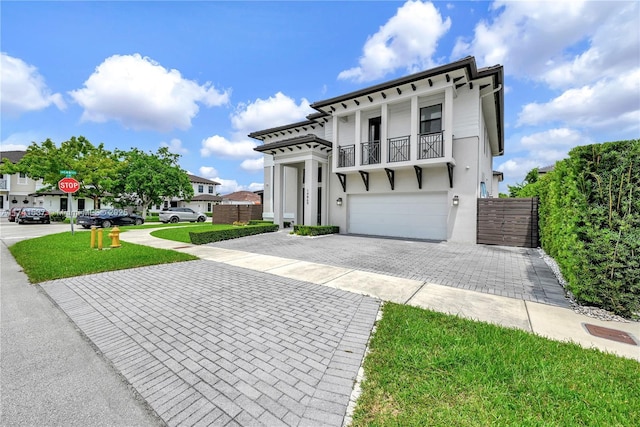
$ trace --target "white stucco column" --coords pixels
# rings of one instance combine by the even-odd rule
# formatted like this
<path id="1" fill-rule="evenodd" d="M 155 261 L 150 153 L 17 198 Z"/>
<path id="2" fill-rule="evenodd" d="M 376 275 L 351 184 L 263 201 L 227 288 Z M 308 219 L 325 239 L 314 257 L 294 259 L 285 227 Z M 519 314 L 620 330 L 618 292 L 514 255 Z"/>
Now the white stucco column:
<path id="1" fill-rule="evenodd" d="M 273 211 L 274 215 L 273 222 L 283 228 L 283 204 L 284 184 L 285 186 L 284 177 L 284 165 L 277 163 L 274 164 L 273 177 L 273 185 L 272 189 L 273 193 Z"/>
<path id="2" fill-rule="evenodd" d="M 388 164 L 388 124 L 389 120 L 388 115 L 388 104 L 384 102 L 381 106 L 381 125 L 380 134 L 381 156 L 381 164 Z"/>
<path id="3" fill-rule="evenodd" d="M 322 167 L 321 171 L 322 193 L 322 198 L 317 202 L 321 203 L 321 225 L 328 225 L 328 217 L 329 207 L 328 205 L 329 201 L 329 187 L 330 189 L 329 180 L 330 179 L 329 170 L 330 164 L 327 162 L 321 162 L 320 164 Z"/>
<path id="4" fill-rule="evenodd" d="M 362 138 L 361 134 L 362 132 L 361 119 L 362 121 L 361 114 L 361 110 L 355 110 L 355 120 L 354 127 L 355 125 L 354 134 L 354 139 L 355 137 L 354 143 L 355 153 L 354 151 L 355 166 L 358 167 L 361 165 L 361 148 Z"/>
<path id="5" fill-rule="evenodd" d="M 453 88 L 454 87 L 450 86 L 445 89 L 445 98 L 443 116 L 443 125 L 444 153 L 444 157 L 448 159 L 452 158 L 453 118 Z"/>
<path id="6" fill-rule="evenodd" d="M 318 168 L 319 162 L 316 160 L 310 159 L 305 161 L 305 170 L 306 174 L 305 181 L 305 193 L 303 202 L 305 206 L 304 211 L 304 225 L 309 225 L 314 226 L 318 224 L 317 217 L 318 197 Z"/>
<path id="7" fill-rule="evenodd" d="M 418 96 L 412 96 L 410 105 L 411 105 L 410 112 L 410 127 L 411 131 L 410 138 L 410 159 L 415 162 L 418 158 L 419 132 L 419 120 L 420 112 L 418 106 Z"/>

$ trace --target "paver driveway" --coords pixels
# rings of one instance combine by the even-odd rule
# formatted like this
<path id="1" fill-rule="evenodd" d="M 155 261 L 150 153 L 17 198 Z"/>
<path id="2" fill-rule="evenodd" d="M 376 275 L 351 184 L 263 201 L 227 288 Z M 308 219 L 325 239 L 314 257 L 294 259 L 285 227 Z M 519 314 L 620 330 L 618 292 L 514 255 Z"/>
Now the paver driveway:
<path id="1" fill-rule="evenodd" d="M 205 260 L 195 261 L 104 273 L 45 282 L 41 286 L 168 425 L 194 426 L 198 425 L 341 426 L 353 386 L 379 307 L 379 301 L 370 297 Z"/>
<path id="2" fill-rule="evenodd" d="M 348 235 L 330 235 L 313 238 L 294 236 L 285 231 L 264 234 L 209 244 L 212 246 L 337 266 L 372 272 L 502 296 L 564 307 L 570 306 L 563 289 L 536 249 L 454 243 L 404 240 Z"/>

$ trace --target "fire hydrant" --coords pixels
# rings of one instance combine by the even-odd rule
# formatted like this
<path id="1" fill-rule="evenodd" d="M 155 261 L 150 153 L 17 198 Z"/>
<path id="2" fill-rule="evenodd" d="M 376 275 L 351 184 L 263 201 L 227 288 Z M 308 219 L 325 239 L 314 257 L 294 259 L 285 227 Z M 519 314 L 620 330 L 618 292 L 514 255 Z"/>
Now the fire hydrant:
<path id="1" fill-rule="evenodd" d="M 110 248 L 117 248 L 121 247 L 119 234 L 120 236 L 120 231 L 118 227 L 116 225 L 108 235 L 111 239 L 111 243 Z"/>

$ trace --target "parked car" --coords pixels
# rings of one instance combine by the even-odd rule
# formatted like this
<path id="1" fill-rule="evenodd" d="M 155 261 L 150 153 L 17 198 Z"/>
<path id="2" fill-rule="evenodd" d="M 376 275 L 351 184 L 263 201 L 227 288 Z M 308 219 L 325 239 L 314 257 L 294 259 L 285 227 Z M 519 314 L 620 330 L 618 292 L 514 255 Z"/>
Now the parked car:
<path id="1" fill-rule="evenodd" d="M 163 210 L 159 214 L 159 220 L 164 223 L 169 223 L 167 222 L 176 223 L 181 221 L 198 222 L 204 222 L 207 218 L 204 213 L 194 211 L 193 209 L 181 207 L 172 207 Z"/>
<path id="2" fill-rule="evenodd" d="M 100 209 L 102 210 L 93 211 L 88 215 L 82 215 L 77 217 L 77 224 L 85 228 L 89 228 L 93 226 L 108 228 L 114 225 L 140 225 L 144 223 L 144 218 L 135 214 L 129 214 L 125 209 Z"/>
<path id="3" fill-rule="evenodd" d="M 41 207 L 22 207 L 19 212 L 15 218 L 15 222 L 19 224 L 33 223 L 37 223 L 50 224 L 50 217 L 49 212 L 45 209 Z"/>
<path id="4" fill-rule="evenodd" d="M 23 207 L 13 207 L 15 208 L 11 208 L 9 212 L 9 221 L 11 222 L 15 222 L 17 214 L 19 213 L 22 208 Z"/>

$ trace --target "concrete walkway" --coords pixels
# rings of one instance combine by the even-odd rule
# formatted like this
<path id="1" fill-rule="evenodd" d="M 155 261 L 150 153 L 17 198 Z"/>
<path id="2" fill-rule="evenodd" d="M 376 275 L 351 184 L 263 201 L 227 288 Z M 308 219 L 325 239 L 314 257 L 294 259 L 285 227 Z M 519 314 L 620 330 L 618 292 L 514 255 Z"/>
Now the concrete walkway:
<path id="1" fill-rule="evenodd" d="M 573 312 L 566 301 L 562 302 L 557 296 L 562 292 L 560 285 L 555 282 L 556 290 L 546 283 L 547 294 L 552 296 L 557 305 L 524 300 L 468 289 L 462 281 L 459 288 L 450 280 L 446 285 L 374 272 L 283 257 L 249 252 L 259 247 L 264 251 L 263 242 L 271 239 L 270 251 L 277 254 L 283 247 L 281 242 L 285 239 L 307 242 L 337 237 L 342 239 L 350 236 L 331 236 L 312 239 L 288 235 L 287 231 L 256 236 L 208 245 L 193 245 L 159 239 L 150 235 L 152 230 L 144 229 L 125 232 L 122 239 L 134 243 L 187 252 L 200 258 L 335 288 L 363 294 L 387 301 L 412 305 L 432 310 L 528 331 L 556 340 L 574 342 L 586 348 L 594 348 L 640 361 L 640 346 L 635 346 L 591 335 L 584 326 L 588 324 L 623 331 L 631 335 L 640 345 L 640 322 L 627 323 L 602 321 Z M 502 253 L 508 253 L 497 265 L 504 271 L 527 262 L 524 256 L 516 256 L 520 253 L 531 259 L 531 252 L 518 248 L 490 247 L 494 254 L 485 256 L 485 261 L 490 263 Z M 381 244 L 387 246 L 398 241 L 366 238 L 366 243 L 356 242 L 356 247 L 368 252 L 372 245 Z M 338 258 L 347 255 L 343 246 L 330 244 L 324 246 L 319 256 L 326 257 L 328 253 L 338 254 Z M 390 264 L 395 272 L 395 264 L 400 257 L 396 254 L 386 262 L 380 261 L 376 263 L 379 269 Z M 537 263 L 535 269 L 544 280 L 548 280 L 550 270 Z M 468 251 L 484 251 L 488 247 L 477 245 L 461 245 Z M 496 269 L 486 269 L 474 277 L 493 275 Z M 242 245 L 246 250 L 229 249 L 222 246 Z M 408 241 L 407 246 L 416 247 L 427 243 Z M 449 269 L 454 276 L 459 269 L 455 265 L 450 265 Z M 449 263 L 455 262 L 455 257 L 449 257 Z M 439 265 L 439 271 L 445 269 L 445 265 Z M 530 278 L 534 283 L 542 279 Z"/>

